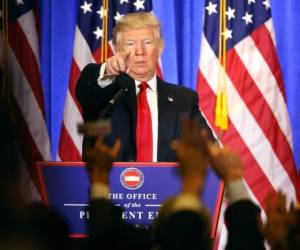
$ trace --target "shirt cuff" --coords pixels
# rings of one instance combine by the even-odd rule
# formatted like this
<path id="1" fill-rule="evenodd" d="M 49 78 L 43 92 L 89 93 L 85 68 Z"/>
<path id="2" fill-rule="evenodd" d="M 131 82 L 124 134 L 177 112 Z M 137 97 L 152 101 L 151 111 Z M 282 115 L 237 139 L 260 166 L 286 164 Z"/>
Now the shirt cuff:
<path id="1" fill-rule="evenodd" d="M 102 88 L 103 88 L 109 85 L 113 82 L 114 78 L 110 77 L 105 78 L 105 74 L 106 62 L 104 63 L 102 63 L 100 68 L 99 75 L 98 79 L 97 80 L 98 85 Z"/>
<path id="2" fill-rule="evenodd" d="M 238 179 L 236 180 L 231 182 L 227 185 L 226 194 L 228 199 L 228 203 L 231 204 L 240 200 L 247 199 L 249 199 L 249 195 L 245 184 L 242 179 Z"/>
<path id="3" fill-rule="evenodd" d="M 103 198 L 108 199 L 109 199 L 109 187 L 107 185 L 100 183 L 94 183 L 96 184 L 92 184 L 91 189 L 91 199 Z"/>
<path id="4" fill-rule="evenodd" d="M 200 198 L 194 195 L 190 194 L 179 194 L 181 195 L 177 196 L 170 210 L 173 212 L 181 211 L 182 210 L 188 210 L 196 212 L 201 212 L 201 211 L 203 208 L 203 206 L 201 202 L 200 203 Z"/>

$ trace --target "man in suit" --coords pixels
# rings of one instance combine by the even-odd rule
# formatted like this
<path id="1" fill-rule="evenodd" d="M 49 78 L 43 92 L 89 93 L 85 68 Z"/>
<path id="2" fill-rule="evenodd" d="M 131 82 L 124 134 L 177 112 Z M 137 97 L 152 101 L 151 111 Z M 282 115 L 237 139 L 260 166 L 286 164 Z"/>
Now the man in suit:
<path id="1" fill-rule="evenodd" d="M 199 110 L 198 101 L 198 95 L 193 91 L 184 87 L 166 83 L 156 75 L 156 68 L 163 49 L 163 41 L 161 36 L 160 23 L 151 13 L 132 13 L 125 16 L 116 24 L 113 35 L 113 43 L 115 54 L 102 64 L 89 64 L 83 70 L 76 88 L 76 96 L 83 109 L 84 121 L 96 120 L 99 116 L 108 116 L 103 111 L 111 99 L 117 96 L 121 96 L 114 105 L 113 111 L 109 113 L 112 127 L 112 132 L 107 144 L 112 145 L 115 138 L 120 138 L 122 143 L 121 149 L 116 159 L 118 161 L 176 161 L 175 153 L 170 146 L 170 142 L 180 137 L 180 120 L 183 115 L 196 118 L 203 129 L 208 127 L 206 121 Z"/>

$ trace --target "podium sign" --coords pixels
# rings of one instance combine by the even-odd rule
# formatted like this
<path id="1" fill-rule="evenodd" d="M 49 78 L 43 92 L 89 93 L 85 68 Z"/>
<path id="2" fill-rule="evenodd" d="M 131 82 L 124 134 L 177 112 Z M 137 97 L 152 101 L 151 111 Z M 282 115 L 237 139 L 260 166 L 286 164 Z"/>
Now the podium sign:
<path id="1" fill-rule="evenodd" d="M 109 197 L 116 206 L 121 206 L 124 210 L 122 216 L 124 220 L 134 224 L 146 226 L 152 223 L 156 217 L 160 206 L 169 197 L 179 193 L 181 181 L 177 174 L 178 168 L 176 163 L 133 163 L 115 162 L 110 175 L 110 192 Z M 37 164 L 40 177 L 42 197 L 44 202 L 49 206 L 58 211 L 69 225 L 72 237 L 84 237 L 87 231 L 86 222 L 90 218 L 89 209 L 89 180 L 84 163 L 64 162 L 40 162 Z M 205 204 L 209 209 L 212 216 L 212 220 L 216 222 L 219 212 L 221 197 L 219 179 L 210 171 L 205 188 L 202 199 Z"/>

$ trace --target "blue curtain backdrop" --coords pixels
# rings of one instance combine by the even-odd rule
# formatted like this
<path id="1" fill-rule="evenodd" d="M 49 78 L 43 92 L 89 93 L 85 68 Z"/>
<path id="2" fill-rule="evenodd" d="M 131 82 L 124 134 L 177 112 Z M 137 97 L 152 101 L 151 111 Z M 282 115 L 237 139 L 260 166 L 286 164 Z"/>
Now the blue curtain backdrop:
<path id="1" fill-rule="evenodd" d="M 57 150 L 60 130 L 62 121 L 65 98 L 73 49 L 74 31 L 79 4 L 79 0 L 52 0 L 50 1 L 41 1 L 41 25 L 42 29 L 41 60 L 42 77 L 46 103 L 47 123 L 51 140 L 52 153 L 55 160 Z M 153 11 L 162 22 L 165 47 L 162 59 L 164 78 L 168 81 L 181 84 L 194 89 L 195 87 L 199 56 L 201 38 L 202 16 L 204 0 L 153 0 Z M 300 43 L 298 39 L 300 35 L 300 0 L 281 1 L 271 0 L 272 10 L 277 42 L 277 48 L 283 72 L 288 106 L 292 128 L 296 164 L 300 169 L 300 121 L 299 117 L 300 107 Z"/>

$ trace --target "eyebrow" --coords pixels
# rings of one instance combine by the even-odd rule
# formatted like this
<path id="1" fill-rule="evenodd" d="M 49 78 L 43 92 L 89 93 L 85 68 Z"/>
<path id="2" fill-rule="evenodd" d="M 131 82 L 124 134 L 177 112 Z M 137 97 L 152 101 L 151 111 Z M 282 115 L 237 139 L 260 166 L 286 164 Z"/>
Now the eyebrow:
<path id="1" fill-rule="evenodd" d="M 154 39 L 154 37 L 150 36 L 148 36 L 146 37 L 141 40 Z M 131 40 L 135 41 L 137 39 L 133 38 L 130 38 L 124 37 L 124 40 Z"/>

